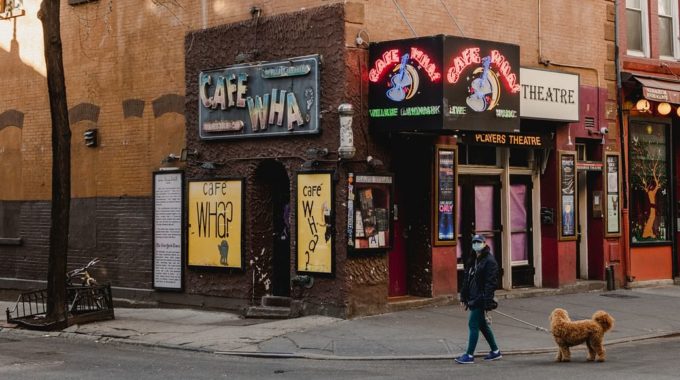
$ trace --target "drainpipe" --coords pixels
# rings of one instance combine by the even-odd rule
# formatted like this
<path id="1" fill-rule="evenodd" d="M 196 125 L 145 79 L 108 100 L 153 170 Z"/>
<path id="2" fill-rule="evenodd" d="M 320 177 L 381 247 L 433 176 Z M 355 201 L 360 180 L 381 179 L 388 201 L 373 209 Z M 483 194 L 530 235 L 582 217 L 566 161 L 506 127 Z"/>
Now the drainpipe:
<path id="1" fill-rule="evenodd" d="M 626 143 L 628 139 L 627 131 L 624 128 L 624 116 L 622 108 L 624 95 L 622 87 L 620 60 L 619 27 L 619 0 L 615 0 L 615 63 L 617 91 L 617 122 L 619 130 L 621 161 L 621 168 L 620 172 L 622 187 L 621 191 L 622 193 L 621 222 L 622 240 L 622 247 L 625 259 L 625 277 L 622 282 L 626 283 L 632 280 L 631 259 L 630 251 L 629 222 L 628 206 L 629 202 L 628 195 L 627 160 L 627 154 Z"/>

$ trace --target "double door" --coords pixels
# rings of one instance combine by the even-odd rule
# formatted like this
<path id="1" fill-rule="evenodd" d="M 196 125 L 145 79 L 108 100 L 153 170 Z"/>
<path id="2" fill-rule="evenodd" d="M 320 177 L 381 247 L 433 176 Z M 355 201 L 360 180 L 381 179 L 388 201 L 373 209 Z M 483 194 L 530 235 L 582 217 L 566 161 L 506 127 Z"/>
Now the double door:
<path id="1" fill-rule="evenodd" d="M 510 176 L 510 186 L 505 190 L 501 185 L 500 175 L 460 175 L 458 182 L 458 201 L 457 214 L 459 231 L 457 251 L 458 257 L 458 284 L 460 289 L 464 264 L 474 259 L 471 247 L 471 238 L 476 234 L 485 235 L 486 241 L 500 266 L 498 282 L 500 288 L 504 272 L 509 269 L 503 263 L 509 263 L 512 271 L 512 287 L 534 286 L 533 252 L 532 245 L 533 231 L 531 222 L 532 208 L 532 189 L 530 176 Z M 505 218 L 502 212 L 502 197 L 508 198 Z M 507 221 L 508 228 L 503 228 L 503 220 Z M 509 247 L 504 247 L 503 241 L 509 242 Z M 510 255 L 509 260 L 504 260 L 504 255 Z"/>

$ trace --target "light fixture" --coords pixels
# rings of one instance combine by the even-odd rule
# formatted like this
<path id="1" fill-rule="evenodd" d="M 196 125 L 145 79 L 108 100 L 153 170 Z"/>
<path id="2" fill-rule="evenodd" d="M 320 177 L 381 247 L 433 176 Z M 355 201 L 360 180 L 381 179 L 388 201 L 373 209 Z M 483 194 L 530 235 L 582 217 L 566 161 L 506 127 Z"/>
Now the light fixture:
<path id="1" fill-rule="evenodd" d="M 356 149 L 353 144 L 353 134 L 352 127 L 354 110 L 352 105 L 348 103 L 342 103 L 338 108 L 340 127 L 340 146 L 338 149 L 338 155 L 340 159 L 349 159 L 353 158 L 356 152 Z"/>
<path id="2" fill-rule="evenodd" d="M 649 101 L 645 99 L 641 99 L 637 101 L 636 105 L 636 109 L 640 112 L 647 112 L 650 110 L 651 106 Z"/>
<path id="3" fill-rule="evenodd" d="M 23 0 L 0 0 L 0 20 L 10 19 L 25 15 L 25 10 L 23 4 Z"/>
<path id="4" fill-rule="evenodd" d="M 568 137 L 567 146 L 573 146 L 573 141 L 572 143 L 570 132 L 571 128 L 571 124 L 569 124 L 568 127 Z"/>
<path id="5" fill-rule="evenodd" d="M 669 114 L 671 111 L 671 106 L 669 103 L 665 102 L 660 102 L 657 107 L 657 111 L 659 114 L 664 116 Z"/>
<path id="6" fill-rule="evenodd" d="M 679 118 L 680 116 L 680 107 L 679 107 L 676 109 L 676 113 Z"/>

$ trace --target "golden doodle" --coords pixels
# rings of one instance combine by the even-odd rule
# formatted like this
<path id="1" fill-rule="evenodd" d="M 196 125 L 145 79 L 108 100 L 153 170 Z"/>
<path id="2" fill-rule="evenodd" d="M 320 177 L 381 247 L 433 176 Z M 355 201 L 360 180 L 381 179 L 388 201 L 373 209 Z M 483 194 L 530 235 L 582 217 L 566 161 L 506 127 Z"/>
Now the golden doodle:
<path id="1" fill-rule="evenodd" d="M 551 331 L 558 346 L 558 352 L 556 358 L 556 362 L 567 362 L 571 360 L 570 347 L 585 343 L 588 350 L 587 360 L 590 361 L 596 360 L 600 362 L 604 362 L 606 357 L 603 342 L 604 334 L 614 326 L 614 319 L 606 311 L 596 311 L 593 315 L 591 319 L 585 320 L 572 321 L 569 316 L 566 310 L 557 307 L 550 315 L 550 321 Z"/>

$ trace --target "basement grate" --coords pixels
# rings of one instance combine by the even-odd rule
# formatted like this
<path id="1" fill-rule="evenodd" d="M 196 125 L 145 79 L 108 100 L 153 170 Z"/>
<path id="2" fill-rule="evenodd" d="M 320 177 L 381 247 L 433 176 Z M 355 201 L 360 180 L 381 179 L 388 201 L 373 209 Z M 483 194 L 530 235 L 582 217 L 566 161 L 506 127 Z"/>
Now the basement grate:
<path id="1" fill-rule="evenodd" d="M 628 299 L 641 298 L 638 296 L 623 294 L 613 293 L 609 293 L 607 294 L 601 294 L 601 296 L 608 297 L 626 299 Z"/>

